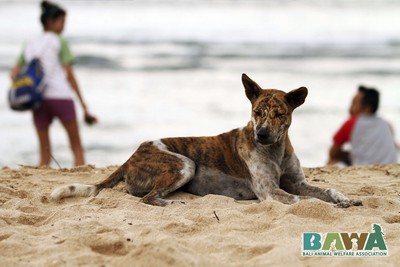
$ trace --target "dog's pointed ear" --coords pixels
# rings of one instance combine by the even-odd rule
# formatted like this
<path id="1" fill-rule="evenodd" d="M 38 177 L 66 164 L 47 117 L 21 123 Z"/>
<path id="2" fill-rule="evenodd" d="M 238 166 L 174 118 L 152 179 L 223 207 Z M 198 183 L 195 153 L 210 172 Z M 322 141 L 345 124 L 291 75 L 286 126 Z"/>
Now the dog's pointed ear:
<path id="1" fill-rule="evenodd" d="M 257 83 L 252 80 L 244 73 L 242 75 L 242 82 L 244 86 L 247 98 L 253 103 L 258 98 L 261 93 L 262 89 Z"/>
<path id="2" fill-rule="evenodd" d="M 308 93 L 308 89 L 305 87 L 301 87 L 297 89 L 291 91 L 285 95 L 285 98 L 288 104 L 294 109 L 303 104 L 304 103 Z"/>

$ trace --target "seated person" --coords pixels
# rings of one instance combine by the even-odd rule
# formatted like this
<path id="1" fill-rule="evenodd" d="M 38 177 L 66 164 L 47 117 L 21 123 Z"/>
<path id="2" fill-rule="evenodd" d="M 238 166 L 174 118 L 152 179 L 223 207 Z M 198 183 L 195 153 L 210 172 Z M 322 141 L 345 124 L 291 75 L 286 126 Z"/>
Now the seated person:
<path id="1" fill-rule="evenodd" d="M 360 86 L 357 93 L 354 97 L 350 109 L 350 117 L 341 127 L 336 133 L 333 138 L 333 144 L 330 149 L 328 165 L 355 165 L 384 164 L 397 163 L 397 150 L 392 129 L 386 121 L 376 115 L 379 104 L 379 93 L 376 89 Z M 351 151 L 349 152 L 344 150 L 343 147 L 346 143 L 351 143 Z"/>

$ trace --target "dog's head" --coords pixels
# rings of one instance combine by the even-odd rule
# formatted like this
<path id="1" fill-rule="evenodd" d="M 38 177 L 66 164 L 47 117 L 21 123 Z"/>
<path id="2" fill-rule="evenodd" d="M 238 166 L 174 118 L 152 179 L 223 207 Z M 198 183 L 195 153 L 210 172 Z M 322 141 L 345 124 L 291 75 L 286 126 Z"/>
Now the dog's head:
<path id="1" fill-rule="evenodd" d="M 283 139 L 286 135 L 292 119 L 292 113 L 294 109 L 303 104 L 308 93 L 307 88 L 303 87 L 293 90 L 288 93 L 274 89 L 262 89 L 257 83 L 252 80 L 245 74 L 242 74 L 242 80 L 246 94 L 252 105 L 252 116 L 251 121 L 253 125 L 254 138 L 256 142 L 265 145 L 272 145 Z"/>

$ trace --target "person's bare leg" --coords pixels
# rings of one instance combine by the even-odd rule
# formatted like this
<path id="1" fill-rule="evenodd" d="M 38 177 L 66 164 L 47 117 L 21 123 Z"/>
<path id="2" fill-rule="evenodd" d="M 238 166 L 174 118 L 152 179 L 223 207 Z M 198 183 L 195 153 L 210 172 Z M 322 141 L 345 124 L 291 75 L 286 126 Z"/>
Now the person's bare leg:
<path id="1" fill-rule="evenodd" d="M 44 129 L 40 129 L 36 128 L 39 140 L 40 156 L 40 166 L 46 166 L 50 165 L 51 158 L 50 153 L 51 155 L 51 148 L 49 136 L 49 128 Z"/>
<path id="2" fill-rule="evenodd" d="M 85 164 L 84 159 L 84 154 L 79 133 L 78 125 L 76 120 L 69 122 L 63 124 L 67 132 L 71 148 L 72 151 L 74 156 L 75 162 L 75 166 L 77 166 Z"/>

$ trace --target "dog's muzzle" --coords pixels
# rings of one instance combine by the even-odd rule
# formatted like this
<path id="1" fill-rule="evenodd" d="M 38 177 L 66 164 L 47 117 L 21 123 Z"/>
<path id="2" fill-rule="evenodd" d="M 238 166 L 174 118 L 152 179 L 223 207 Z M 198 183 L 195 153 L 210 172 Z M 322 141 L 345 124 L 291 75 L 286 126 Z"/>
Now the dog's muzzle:
<path id="1" fill-rule="evenodd" d="M 256 131 L 256 141 L 264 145 L 270 145 L 276 142 L 275 138 L 272 137 L 270 133 L 266 128 L 262 127 Z"/>

